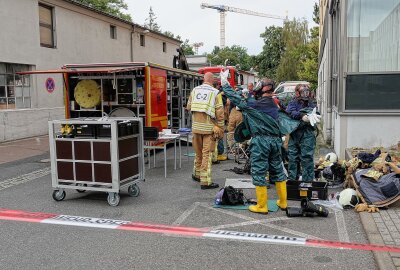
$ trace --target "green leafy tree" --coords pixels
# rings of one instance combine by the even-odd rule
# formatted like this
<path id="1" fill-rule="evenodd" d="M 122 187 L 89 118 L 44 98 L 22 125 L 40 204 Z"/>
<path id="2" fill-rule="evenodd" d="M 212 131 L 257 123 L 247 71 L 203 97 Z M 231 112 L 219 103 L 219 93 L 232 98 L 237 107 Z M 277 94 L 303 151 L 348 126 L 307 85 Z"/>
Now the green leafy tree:
<path id="1" fill-rule="evenodd" d="M 132 19 L 130 15 L 122 11 L 127 11 L 128 7 L 124 0 L 76 0 L 78 1 L 89 6 L 102 11 L 110 14 L 125 20 L 132 21 Z"/>
<path id="2" fill-rule="evenodd" d="M 185 55 L 194 55 L 195 53 L 193 46 L 189 44 L 189 40 L 187 38 L 181 45 L 181 47 Z"/>
<path id="3" fill-rule="evenodd" d="M 302 20 L 292 19 L 294 20 L 285 22 L 283 29 L 282 34 L 283 41 L 285 45 L 285 50 L 281 58 L 281 60 L 276 73 L 276 78 L 278 81 L 295 80 L 299 80 L 298 70 L 303 61 L 306 57 L 307 46 L 308 38 L 308 24 L 306 20 Z"/>
<path id="4" fill-rule="evenodd" d="M 226 65 L 237 66 L 242 70 L 248 70 L 252 67 L 251 63 L 252 59 L 248 54 L 246 48 L 237 45 L 233 45 L 230 47 L 226 47 L 222 49 L 216 46 L 211 53 L 206 56 L 211 65 L 224 65 L 226 60 L 228 60 Z"/>
<path id="5" fill-rule="evenodd" d="M 161 32 L 161 27 L 157 24 L 156 20 L 157 18 L 154 12 L 153 11 L 152 7 L 150 7 L 149 14 L 150 15 L 146 18 L 144 26 L 153 31 L 160 32 Z"/>
<path id="6" fill-rule="evenodd" d="M 321 23 L 320 22 L 320 18 L 319 5 L 318 3 L 314 3 L 313 17 L 313 21 L 317 24 Z"/>
<path id="7" fill-rule="evenodd" d="M 168 31 L 164 31 L 163 34 L 169 37 L 174 38 L 175 38 L 175 36 L 172 32 Z"/>
<path id="8" fill-rule="evenodd" d="M 298 72 L 298 76 L 300 80 L 304 80 L 310 82 L 311 89 L 316 89 L 318 82 L 318 63 L 319 43 L 319 39 L 318 35 L 319 31 L 319 27 L 315 27 L 311 29 L 312 34 L 311 40 L 307 45 L 305 50 L 306 54 L 299 68 Z"/>
<path id="9" fill-rule="evenodd" d="M 281 27 L 272 26 L 267 28 L 266 28 L 265 32 L 260 35 L 264 41 L 263 51 L 257 56 L 252 58 L 253 66 L 255 66 L 260 76 L 263 77 L 276 78 L 276 71 L 280 63 L 282 55 L 284 51 L 284 42 L 282 36 L 283 28 Z"/>

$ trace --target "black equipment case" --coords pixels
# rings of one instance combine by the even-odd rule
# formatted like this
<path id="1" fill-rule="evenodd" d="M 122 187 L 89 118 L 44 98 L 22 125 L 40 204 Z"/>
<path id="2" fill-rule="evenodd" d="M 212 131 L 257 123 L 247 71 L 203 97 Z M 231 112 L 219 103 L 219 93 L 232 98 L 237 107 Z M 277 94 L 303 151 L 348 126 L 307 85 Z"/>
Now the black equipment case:
<path id="1" fill-rule="evenodd" d="M 307 198 L 311 200 L 321 199 L 322 200 L 326 200 L 328 196 L 328 182 L 309 182 L 297 181 L 287 180 L 287 200 L 299 200 Z"/>

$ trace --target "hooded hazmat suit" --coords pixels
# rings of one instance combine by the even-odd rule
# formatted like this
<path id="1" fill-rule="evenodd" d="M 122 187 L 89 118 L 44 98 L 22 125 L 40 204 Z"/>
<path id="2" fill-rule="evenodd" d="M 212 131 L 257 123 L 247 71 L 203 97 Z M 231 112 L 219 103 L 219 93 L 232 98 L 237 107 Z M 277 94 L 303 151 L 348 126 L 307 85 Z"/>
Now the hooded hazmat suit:
<path id="1" fill-rule="evenodd" d="M 240 93 L 234 91 L 229 84 L 223 84 L 222 88 L 225 94 L 231 101 L 235 105 L 242 111 L 243 121 L 250 133 L 252 138 L 250 146 L 251 173 L 254 186 L 266 186 L 266 182 L 265 175 L 269 171 L 270 180 L 278 182 L 284 181 L 286 177 L 284 173 L 282 165 L 281 150 L 282 142 L 279 127 L 277 121 L 278 113 L 278 109 L 271 97 L 263 97 L 258 100 L 251 99 L 247 100 L 243 99 Z"/>
<path id="2" fill-rule="evenodd" d="M 302 100 L 295 97 L 288 105 L 286 111 L 292 119 L 300 121 L 300 123 L 297 128 L 290 135 L 288 147 L 288 157 L 289 161 L 288 166 L 288 180 L 298 180 L 298 164 L 301 163 L 302 181 L 309 182 L 314 181 L 314 156 L 316 141 L 315 130 L 317 129 L 306 122 L 301 121 L 302 117 L 311 111 L 311 110 L 317 106 L 309 100 Z"/>

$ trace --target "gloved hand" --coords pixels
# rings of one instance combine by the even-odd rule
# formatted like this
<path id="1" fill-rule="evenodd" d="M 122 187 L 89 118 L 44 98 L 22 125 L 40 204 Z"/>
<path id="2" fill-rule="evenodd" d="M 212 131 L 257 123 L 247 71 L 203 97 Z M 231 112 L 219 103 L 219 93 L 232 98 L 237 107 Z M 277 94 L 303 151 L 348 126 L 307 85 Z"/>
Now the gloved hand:
<path id="1" fill-rule="evenodd" d="M 379 208 L 378 208 L 374 206 L 369 206 L 367 210 L 369 212 L 367 213 L 372 213 L 379 212 Z"/>
<path id="2" fill-rule="evenodd" d="M 224 135 L 224 130 L 221 128 L 217 126 L 214 126 L 213 129 L 213 138 L 216 140 L 222 139 Z"/>
<path id="3" fill-rule="evenodd" d="M 355 206 L 355 210 L 358 212 L 362 212 L 367 211 L 368 207 L 369 206 L 365 203 L 360 203 Z"/>
<path id="4" fill-rule="evenodd" d="M 229 69 L 227 69 L 224 71 L 221 70 L 220 75 L 221 82 L 221 86 L 226 85 L 230 85 L 228 79 L 229 73 Z"/>
<path id="5" fill-rule="evenodd" d="M 310 121 L 310 123 L 313 127 L 316 124 L 320 122 L 321 116 L 316 113 L 316 108 L 314 108 L 312 112 L 309 114 L 307 114 L 308 117 Z"/>
<path id="6" fill-rule="evenodd" d="M 379 208 L 376 207 L 372 205 L 370 206 L 365 203 L 360 203 L 355 206 L 355 210 L 358 212 L 362 212 L 367 211 L 368 213 L 372 213 L 379 212 Z"/>
<path id="7" fill-rule="evenodd" d="M 307 114 L 303 116 L 301 120 L 308 123 L 309 121 L 310 123 L 310 120 Z"/>

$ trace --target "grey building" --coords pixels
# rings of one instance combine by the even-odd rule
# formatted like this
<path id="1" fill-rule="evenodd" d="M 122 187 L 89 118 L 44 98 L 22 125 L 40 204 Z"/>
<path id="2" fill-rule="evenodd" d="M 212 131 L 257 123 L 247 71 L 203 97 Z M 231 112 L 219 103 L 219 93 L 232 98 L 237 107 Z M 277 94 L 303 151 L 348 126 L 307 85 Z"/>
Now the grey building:
<path id="1" fill-rule="evenodd" d="M 336 151 L 342 159 L 345 154 L 345 149 L 352 147 L 386 147 L 396 144 L 400 139 L 400 90 L 400 0 L 348 0 L 344 1 L 332 0 L 320 0 L 320 39 L 319 70 L 317 96 L 320 109 L 323 116 L 323 134 L 326 140 L 332 143 Z"/>
<path id="2" fill-rule="evenodd" d="M 0 23 L 2 27 L 0 47 L 0 141 L 4 141 L 45 134 L 47 133 L 47 120 L 55 119 L 64 117 L 63 86 L 62 75 L 58 74 L 19 76 L 14 72 L 30 70 L 47 70 L 58 69 L 65 64 L 120 62 L 152 62 L 171 67 L 173 63 L 173 56 L 177 54 L 176 50 L 180 45 L 180 41 L 156 32 L 151 31 L 137 24 L 126 21 L 71 0 L 0 0 Z"/>

